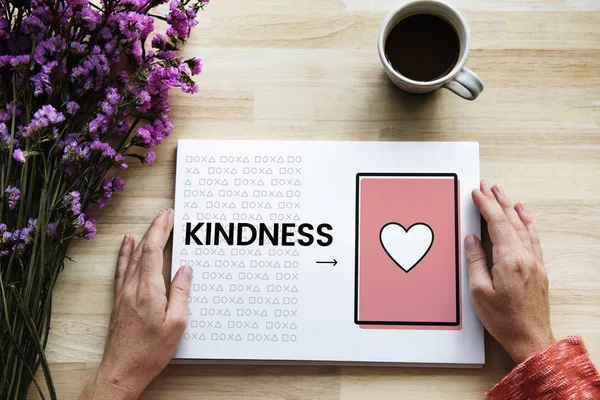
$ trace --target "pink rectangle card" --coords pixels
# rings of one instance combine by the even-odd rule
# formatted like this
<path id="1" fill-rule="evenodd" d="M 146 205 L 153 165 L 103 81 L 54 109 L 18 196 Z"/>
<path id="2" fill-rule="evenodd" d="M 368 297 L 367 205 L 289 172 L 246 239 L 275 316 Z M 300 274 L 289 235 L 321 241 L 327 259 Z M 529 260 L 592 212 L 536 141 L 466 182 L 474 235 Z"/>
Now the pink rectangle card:
<path id="1" fill-rule="evenodd" d="M 356 177 L 356 189 L 355 298 L 354 321 L 363 328 L 460 330 L 461 326 L 460 280 L 459 183 L 457 175 L 452 173 L 359 173 Z"/>

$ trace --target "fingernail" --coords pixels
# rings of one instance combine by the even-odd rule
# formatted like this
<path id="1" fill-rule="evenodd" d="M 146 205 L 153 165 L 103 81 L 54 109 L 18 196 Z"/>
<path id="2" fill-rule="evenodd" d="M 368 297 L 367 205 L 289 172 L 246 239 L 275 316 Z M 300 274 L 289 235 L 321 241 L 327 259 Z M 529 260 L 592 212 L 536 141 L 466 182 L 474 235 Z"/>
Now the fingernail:
<path id="1" fill-rule="evenodd" d="M 483 187 L 486 189 L 490 189 L 491 187 L 488 181 L 484 179 L 485 180 L 482 180 Z"/>
<path id="2" fill-rule="evenodd" d="M 527 211 L 525 205 L 523 203 L 519 202 L 518 205 L 519 205 L 521 209 L 524 214 L 527 214 Z"/>
<path id="3" fill-rule="evenodd" d="M 130 239 L 128 234 L 126 234 L 123 239 L 123 245 L 126 245 L 129 241 Z"/>
<path id="4" fill-rule="evenodd" d="M 468 235 L 465 240 L 465 248 L 467 249 L 471 249 L 477 246 L 477 242 L 478 240 L 475 235 Z"/>
<path id="5" fill-rule="evenodd" d="M 183 269 L 182 273 L 185 278 L 191 281 L 193 274 L 192 268 L 188 266 L 184 266 Z"/>
<path id="6" fill-rule="evenodd" d="M 166 209 L 161 209 L 158 213 L 157 218 L 163 215 L 165 210 Z"/>
<path id="7" fill-rule="evenodd" d="M 505 193 L 501 186 L 497 185 L 495 187 L 497 192 L 502 196 L 505 196 Z"/>

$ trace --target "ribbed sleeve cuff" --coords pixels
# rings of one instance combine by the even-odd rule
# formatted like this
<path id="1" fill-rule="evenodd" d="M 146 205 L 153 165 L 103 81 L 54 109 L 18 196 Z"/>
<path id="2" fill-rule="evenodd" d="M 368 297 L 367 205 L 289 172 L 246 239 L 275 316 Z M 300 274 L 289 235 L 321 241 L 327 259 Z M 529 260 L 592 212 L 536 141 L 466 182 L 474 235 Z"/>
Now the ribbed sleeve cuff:
<path id="1" fill-rule="evenodd" d="M 527 400 L 534 399 L 538 400 L 563 399 L 600 399 L 600 377 L 589 357 L 581 338 L 576 336 L 569 336 L 541 350 L 516 367 L 503 379 L 487 393 L 487 400 Z"/>

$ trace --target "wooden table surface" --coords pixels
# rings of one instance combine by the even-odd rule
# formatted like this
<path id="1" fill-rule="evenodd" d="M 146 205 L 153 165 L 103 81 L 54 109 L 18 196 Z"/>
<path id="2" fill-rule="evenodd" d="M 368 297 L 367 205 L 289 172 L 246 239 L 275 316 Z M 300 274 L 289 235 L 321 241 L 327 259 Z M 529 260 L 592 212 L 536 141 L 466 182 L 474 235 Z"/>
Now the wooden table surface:
<path id="1" fill-rule="evenodd" d="M 199 78 L 200 91 L 195 97 L 172 91 L 173 117 L 176 127 L 171 137 L 157 149 L 157 164 L 130 168 L 123 174 L 128 186 L 99 216 L 98 235 L 92 242 L 74 242 L 69 253 L 76 263 L 68 263 L 55 289 L 52 328 L 47 352 L 60 398 L 75 399 L 101 359 L 112 302 L 112 290 L 115 259 L 123 234 L 132 233 L 139 239 L 158 209 L 173 206 L 176 140 L 181 138 L 436 141 L 479 141 L 482 177 L 503 185 L 511 197 L 525 202 L 538 225 L 550 279 L 553 328 L 557 337 L 573 334 L 582 335 L 596 364 L 600 364 L 600 0 L 457 0 L 453 2 L 469 22 L 472 38 L 472 52 L 467 64 L 484 80 L 485 90 L 475 102 L 466 101 L 443 89 L 426 96 L 411 96 L 400 92 L 387 81 L 377 55 L 376 42 L 379 25 L 387 13 L 401 2 L 397 0 L 214 0 L 201 15 L 201 20 L 183 54 L 201 56 L 206 68 Z M 499 345 L 487 336 L 486 341 L 486 366 L 481 370 L 406 368 L 213 366 L 171 365 L 150 385 L 142 399 L 479 399 L 512 368 L 511 362 Z"/>

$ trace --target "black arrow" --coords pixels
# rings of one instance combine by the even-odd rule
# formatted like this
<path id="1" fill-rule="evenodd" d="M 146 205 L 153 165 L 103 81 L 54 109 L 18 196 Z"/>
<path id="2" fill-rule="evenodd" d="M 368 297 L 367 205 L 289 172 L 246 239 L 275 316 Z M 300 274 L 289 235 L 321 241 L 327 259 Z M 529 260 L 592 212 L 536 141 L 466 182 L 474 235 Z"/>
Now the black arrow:
<path id="1" fill-rule="evenodd" d="M 318 261 L 315 263 L 320 264 L 332 264 L 334 266 L 338 264 L 337 260 L 333 259 L 333 261 Z"/>

